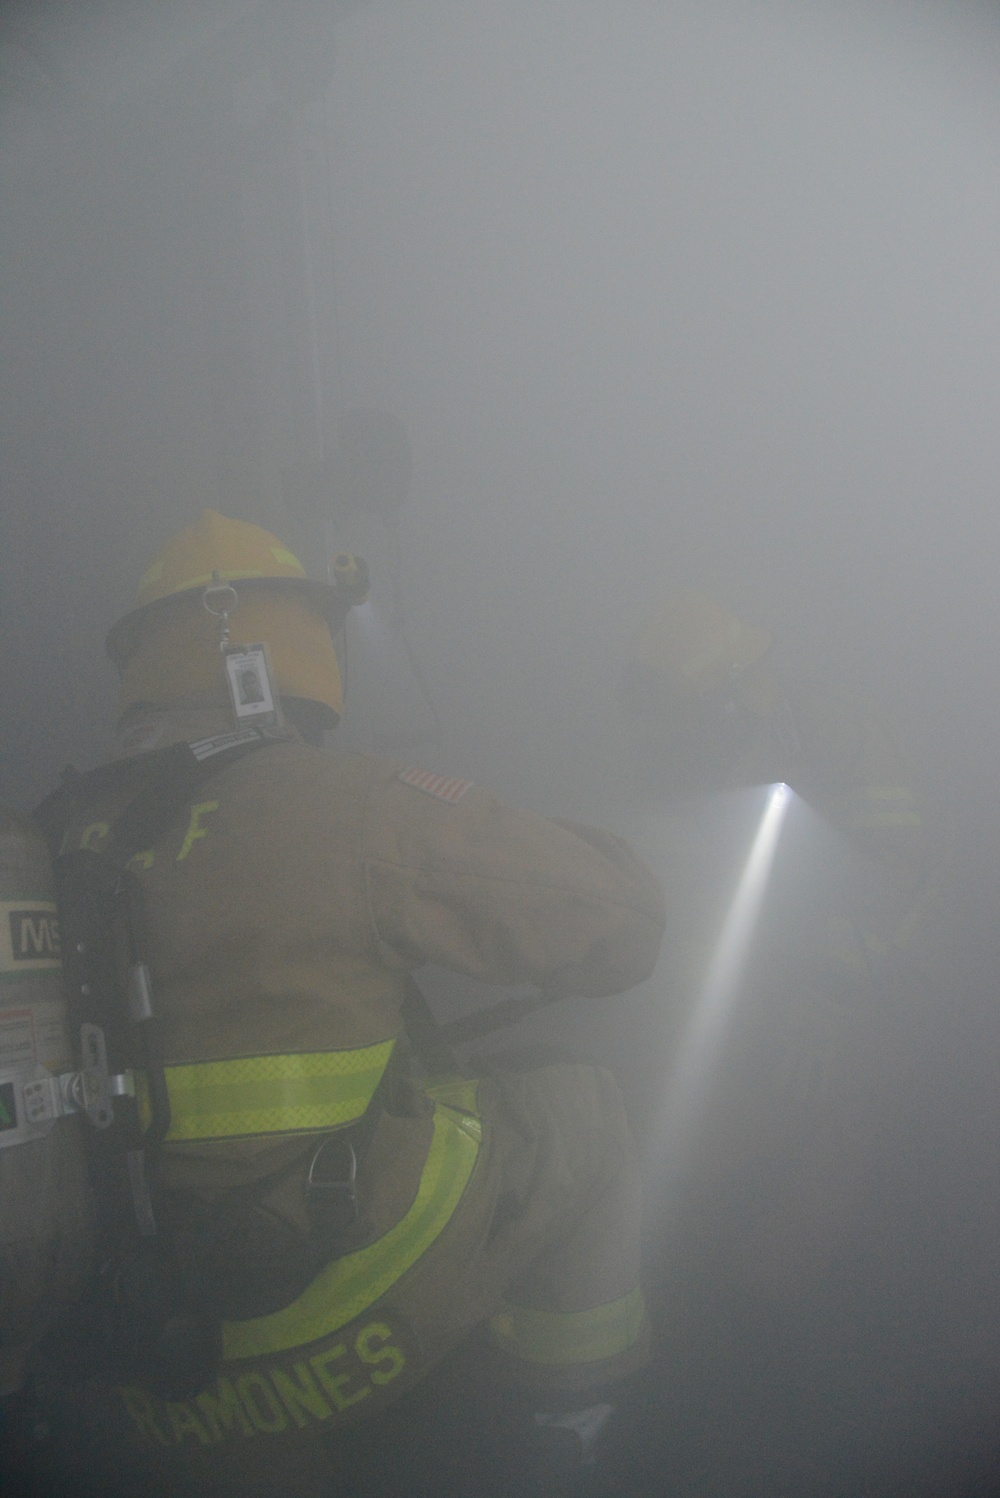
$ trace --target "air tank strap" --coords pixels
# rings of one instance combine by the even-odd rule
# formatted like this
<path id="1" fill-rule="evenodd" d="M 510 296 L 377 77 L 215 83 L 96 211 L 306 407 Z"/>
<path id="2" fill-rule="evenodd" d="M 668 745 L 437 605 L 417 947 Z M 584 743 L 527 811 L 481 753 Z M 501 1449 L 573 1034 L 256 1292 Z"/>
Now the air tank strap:
<path id="1" fill-rule="evenodd" d="M 289 737 L 284 731 L 249 727 L 113 762 L 85 774 L 64 771 L 63 782 L 33 813 L 52 851 L 64 941 L 64 966 L 70 1015 L 80 1025 L 81 1071 L 64 1077 L 8 1077 L 15 1142 L 49 1128 L 64 1111 L 82 1111 L 93 1125 L 90 1141 L 113 1170 L 97 1172 L 102 1179 L 124 1172 L 140 1234 L 155 1233 L 145 1163 L 166 1135 L 171 1121 L 170 1098 L 155 1030 L 151 985 L 145 961 L 141 890 L 137 877 L 127 866 L 136 852 L 161 838 L 201 782 L 252 752 Z M 68 828 L 87 808 L 104 799 L 128 797 L 99 852 L 88 849 L 62 850 Z M 144 1075 L 147 1108 L 143 1118 L 135 1082 L 136 1070 Z"/>

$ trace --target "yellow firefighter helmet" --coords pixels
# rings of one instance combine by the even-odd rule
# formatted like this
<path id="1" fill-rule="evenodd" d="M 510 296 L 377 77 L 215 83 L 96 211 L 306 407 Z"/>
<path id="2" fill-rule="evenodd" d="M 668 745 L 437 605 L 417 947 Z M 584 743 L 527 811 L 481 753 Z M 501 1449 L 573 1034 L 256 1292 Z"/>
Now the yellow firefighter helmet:
<path id="1" fill-rule="evenodd" d="M 135 607 L 114 625 L 107 638 L 107 652 L 122 676 L 122 712 L 140 704 L 167 707 L 191 698 L 219 693 L 219 622 L 202 605 L 205 589 L 217 583 L 232 585 L 237 598 L 229 619 L 232 644 L 266 641 L 280 694 L 324 705 L 334 723 L 342 710 L 342 680 L 331 636 L 359 597 L 350 587 L 309 579 L 300 561 L 277 537 L 259 526 L 206 510 L 199 521 L 169 540 L 140 579 Z"/>
<path id="2" fill-rule="evenodd" d="M 768 631 L 743 622 L 707 595 L 694 589 L 684 589 L 671 596 L 642 626 L 631 645 L 630 664 L 651 687 L 657 687 L 676 698 L 702 698 L 728 686 L 748 668 L 763 659 L 773 643 Z"/>
<path id="3" fill-rule="evenodd" d="M 669 597 L 647 620 L 634 637 L 618 681 L 618 701 L 644 728 L 636 744 L 643 743 L 650 763 L 640 770 L 657 786 L 668 764 L 675 789 L 689 791 L 715 789 L 745 772 L 740 768 L 760 722 L 775 713 L 781 701 L 781 687 L 766 661 L 773 639 L 766 630 L 743 622 L 707 594 L 688 588 Z"/>

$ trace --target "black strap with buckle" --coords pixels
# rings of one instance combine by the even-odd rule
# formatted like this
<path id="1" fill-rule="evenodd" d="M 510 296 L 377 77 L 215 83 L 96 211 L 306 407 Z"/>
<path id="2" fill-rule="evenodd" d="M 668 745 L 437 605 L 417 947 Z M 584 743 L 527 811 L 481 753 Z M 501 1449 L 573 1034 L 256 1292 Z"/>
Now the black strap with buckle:
<path id="1" fill-rule="evenodd" d="M 354 1145 L 350 1139 L 331 1134 L 320 1144 L 311 1160 L 305 1190 L 314 1235 L 319 1238 L 338 1240 L 355 1225 L 359 1217 L 357 1190 L 358 1155 Z"/>
<path id="2" fill-rule="evenodd" d="M 314 1241 L 322 1245 L 332 1259 L 343 1252 L 342 1241 L 359 1220 L 357 1185 L 359 1172 L 362 1168 L 383 1111 L 383 1095 L 386 1076 L 384 1072 L 364 1114 L 357 1123 L 329 1134 L 321 1140 L 311 1159 L 305 1187 L 305 1192 Z"/>

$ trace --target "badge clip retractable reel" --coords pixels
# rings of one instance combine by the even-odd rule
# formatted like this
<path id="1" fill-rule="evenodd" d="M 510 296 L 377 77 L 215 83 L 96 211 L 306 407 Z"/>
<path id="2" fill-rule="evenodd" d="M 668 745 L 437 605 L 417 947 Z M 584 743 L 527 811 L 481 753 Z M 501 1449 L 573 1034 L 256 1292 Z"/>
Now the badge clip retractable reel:
<path id="1" fill-rule="evenodd" d="M 212 583 L 206 588 L 202 599 L 205 609 L 220 621 L 220 651 L 222 655 L 227 689 L 236 727 L 279 728 L 283 726 L 280 697 L 276 690 L 267 647 L 264 642 L 236 645 L 230 643 L 229 616 L 238 606 L 238 594 L 231 584 L 221 582 L 216 572 Z"/>

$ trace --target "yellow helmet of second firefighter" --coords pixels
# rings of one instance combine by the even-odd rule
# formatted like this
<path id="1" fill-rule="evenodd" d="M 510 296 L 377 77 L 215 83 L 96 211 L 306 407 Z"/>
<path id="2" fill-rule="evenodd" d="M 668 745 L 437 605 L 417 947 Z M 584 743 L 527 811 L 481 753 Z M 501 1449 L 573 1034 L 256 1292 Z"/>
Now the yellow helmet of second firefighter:
<path id="1" fill-rule="evenodd" d="M 633 643 L 631 657 L 646 676 L 660 680 L 671 694 L 680 697 L 702 697 L 724 687 L 748 668 L 763 659 L 771 647 L 772 637 L 766 630 L 743 622 L 706 594 L 693 589 L 682 589 L 672 596 L 643 624 Z"/>
<path id="2" fill-rule="evenodd" d="M 656 701 L 674 703 L 679 709 L 733 689 L 749 699 L 745 705 L 765 711 L 771 691 L 754 692 L 754 683 L 765 684 L 758 667 L 771 650 L 772 637 L 766 629 L 745 623 L 706 594 L 694 589 L 682 589 L 668 598 L 642 625 L 633 638 L 624 669 L 621 692 L 624 701 L 638 708 L 651 706 Z"/>
<path id="3" fill-rule="evenodd" d="M 121 714 L 137 706 L 171 707 L 193 699 L 217 697 L 222 687 L 219 659 L 219 619 L 203 606 L 204 590 L 215 583 L 232 585 L 236 601 L 228 617 L 232 644 L 266 642 L 280 695 L 319 703 L 328 710 L 331 727 L 342 710 L 342 683 L 331 633 L 347 609 L 335 585 L 309 579 L 300 561 L 277 537 L 259 526 L 206 510 L 198 522 L 179 533 L 162 548 L 140 580 L 135 607 L 113 626 L 107 638 L 107 652 L 122 676 Z"/>

